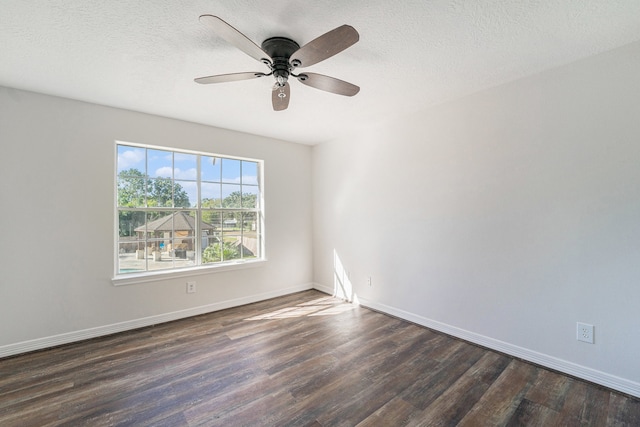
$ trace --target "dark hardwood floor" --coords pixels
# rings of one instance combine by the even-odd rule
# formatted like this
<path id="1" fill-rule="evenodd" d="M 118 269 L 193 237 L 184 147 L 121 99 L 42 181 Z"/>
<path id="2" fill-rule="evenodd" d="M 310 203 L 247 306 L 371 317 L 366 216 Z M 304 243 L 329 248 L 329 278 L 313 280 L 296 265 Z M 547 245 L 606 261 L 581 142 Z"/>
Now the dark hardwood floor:
<path id="1" fill-rule="evenodd" d="M 640 400 L 633 398 L 481 348 L 413 324 L 337 300 L 316 291 L 308 291 L 250 305 L 0 360 L 0 426 L 271 426 L 571 426 L 640 425 Z"/>

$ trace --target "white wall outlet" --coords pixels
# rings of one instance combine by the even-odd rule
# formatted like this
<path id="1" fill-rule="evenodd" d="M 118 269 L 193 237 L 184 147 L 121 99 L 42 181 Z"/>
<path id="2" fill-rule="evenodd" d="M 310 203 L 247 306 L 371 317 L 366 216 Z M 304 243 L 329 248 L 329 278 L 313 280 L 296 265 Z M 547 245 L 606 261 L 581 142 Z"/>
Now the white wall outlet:
<path id="1" fill-rule="evenodd" d="M 370 288 L 372 285 L 372 280 L 370 275 L 367 279 L 367 284 Z"/>
<path id="2" fill-rule="evenodd" d="M 594 326 L 586 323 L 577 322 L 577 340 L 593 344 L 594 342 Z"/>
<path id="3" fill-rule="evenodd" d="M 186 283 L 186 292 L 189 293 L 195 293 L 196 291 L 196 282 L 194 281 L 190 281 Z"/>

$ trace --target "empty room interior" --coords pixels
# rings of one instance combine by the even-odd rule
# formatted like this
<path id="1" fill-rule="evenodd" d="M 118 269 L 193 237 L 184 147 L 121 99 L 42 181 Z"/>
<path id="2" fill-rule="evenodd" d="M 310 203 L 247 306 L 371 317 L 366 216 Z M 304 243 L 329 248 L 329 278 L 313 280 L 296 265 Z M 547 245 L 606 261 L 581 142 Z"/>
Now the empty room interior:
<path id="1" fill-rule="evenodd" d="M 0 144 L 0 425 L 640 425 L 640 2 L 634 0 L 534 1 L 316 1 L 312 2 L 147 0 L 128 2 L 8 0 L 0 7 Z"/>

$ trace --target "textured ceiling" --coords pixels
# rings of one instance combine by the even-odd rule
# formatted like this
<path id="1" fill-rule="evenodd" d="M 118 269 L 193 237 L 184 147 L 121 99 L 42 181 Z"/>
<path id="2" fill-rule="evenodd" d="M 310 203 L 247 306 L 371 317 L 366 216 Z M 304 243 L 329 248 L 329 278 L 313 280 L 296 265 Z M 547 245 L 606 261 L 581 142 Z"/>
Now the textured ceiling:
<path id="1" fill-rule="evenodd" d="M 640 40 L 640 0 L 444 0 L 366 1 L 326 0 L 303 1 L 225 0 L 138 0 L 134 1 L 74 0 L 3 0 L 0 9 L 0 85 L 191 121 L 306 144 L 328 141 L 376 122 L 415 111 Z M 218 15 L 259 45 L 266 37 L 279 36 L 291 37 L 301 45 L 342 24 L 350 24 L 360 32 L 360 41 L 349 49 L 306 70 L 349 81 L 362 87 L 359 94 L 351 98 L 323 92 L 292 81 L 290 108 L 282 113 L 271 110 L 271 78 L 203 86 L 193 82 L 194 77 L 246 71 L 267 71 L 266 67 L 216 36 L 197 19 L 200 14 Z"/>

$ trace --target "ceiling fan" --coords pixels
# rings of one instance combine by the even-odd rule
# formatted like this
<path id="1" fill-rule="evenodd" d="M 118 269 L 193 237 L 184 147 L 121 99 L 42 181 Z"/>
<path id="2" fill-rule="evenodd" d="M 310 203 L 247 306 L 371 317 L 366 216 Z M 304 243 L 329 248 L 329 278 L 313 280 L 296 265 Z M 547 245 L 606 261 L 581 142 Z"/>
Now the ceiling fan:
<path id="1" fill-rule="evenodd" d="M 260 47 L 236 29 L 218 17 L 204 14 L 200 16 L 200 21 L 212 29 L 217 35 L 255 59 L 265 64 L 269 69 L 269 73 L 257 72 L 244 72 L 218 75 L 196 78 L 195 82 L 202 84 L 218 83 L 245 80 L 269 76 L 273 76 L 275 80 L 272 96 L 272 103 L 274 111 L 282 111 L 288 107 L 290 96 L 289 77 L 294 77 L 307 86 L 333 93 L 346 96 L 352 96 L 358 93 L 360 88 L 355 85 L 335 78 L 320 74 L 308 72 L 294 74 L 294 69 L 307 67 L 329 58 L 355 44 L 359 39 L 359 34 L 354 28 L 348 25 L 343 25 L 320 36 L 301 47 L 293 40 L 283 37 L 272 37 L 263 41 Z"/>

